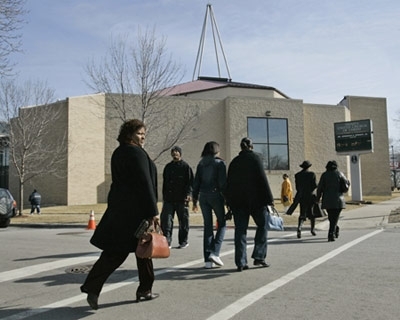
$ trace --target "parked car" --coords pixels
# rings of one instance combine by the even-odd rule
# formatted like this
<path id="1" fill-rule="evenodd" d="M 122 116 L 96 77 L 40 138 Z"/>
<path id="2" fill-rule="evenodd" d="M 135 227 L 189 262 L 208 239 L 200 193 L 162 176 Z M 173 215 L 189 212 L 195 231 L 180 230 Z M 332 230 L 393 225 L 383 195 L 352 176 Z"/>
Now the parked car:
<path id="1" fill-rule="evenodd" d="M 4 228 L 8 227 L 10 223 L 10 219 L 16 215 L 16 210 L 17 204 L 13 197 L 8 189 L 0 188 L 0 228 Z"/>

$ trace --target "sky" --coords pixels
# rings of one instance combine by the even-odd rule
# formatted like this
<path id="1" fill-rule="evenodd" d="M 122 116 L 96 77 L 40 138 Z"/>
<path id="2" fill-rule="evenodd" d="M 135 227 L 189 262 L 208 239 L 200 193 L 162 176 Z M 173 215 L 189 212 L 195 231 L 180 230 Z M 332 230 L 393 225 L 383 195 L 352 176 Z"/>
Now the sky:
<path id="1" fill-rule="evenodd" d="M 220 75 L 217 67 L 209 20 L 200 71 L 196 70 L 195 76 L 231 77 L 232 81 L 250 83 L 274 87 L 294 99 L 300 99 L 307 103 L 337 105 L 346 95 L 359 96 L 382 97 L 387 99 L 389 138 L 400 139 L 400 124 L 392 119 L 400 119 L 400 0 L 257 0 L 146 0 L 27 0 L 26 7 L 29 11 L 25 18 L 27 22 L 22 29 L 23 54 L 13 55 L 20 80 L 45 80 L 55 91 L 58 99 L 89 94 L 93 93 L 85 83 L 86 75 L 84 69 L 89 60 L 105 56 L 111 38 L 120 35 L 136 35 L 138 28 L 155 28 L 157 37 L 166 37 L 166 47 L 173 60 L 178 62 L 186 70 L 183 82 L 192 82 L 207 4 L 211 3 L 228 65 L 227 68 L 219 50 Z"/>

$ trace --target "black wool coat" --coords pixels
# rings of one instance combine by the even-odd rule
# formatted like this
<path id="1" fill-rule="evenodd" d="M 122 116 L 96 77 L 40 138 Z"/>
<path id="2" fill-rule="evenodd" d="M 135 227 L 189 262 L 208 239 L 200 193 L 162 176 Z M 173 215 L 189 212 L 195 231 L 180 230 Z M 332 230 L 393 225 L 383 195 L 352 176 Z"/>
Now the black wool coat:
<path id="1" fill-rule="evenodd" d="M 317 187 L 316 176 L 314 172 L 303 169 L 299 172 L 295 174 L 295 184 L 297 192 L 295 197 L 298 202 L 303 205 L 310 206 L 315 202 L 315 196 L 314 191 Z"/>
<path id="2" fill-rule="evenodd" d="M 137 240 L 134 234 L 143 219 L 149 219 L 158 214 L 157 199 L 157 174 L 156 167 L 143 148 L 137 146 L 127 145 L 120 145 L 113 153 L 111 160 L 112 182 L 108 196 L 108 206 L 93 235 L 90 241 L 93 245 L 103 250 L 109 251 L 126 252 L 134 252 L 137 245 Z"/>
<path id="3" fill-rule="evenodd" d="M 227 205 L 233 208 L 256 209 L 273 204 L 274 200 L 267 177 L 265 173 L 261 159 L 257 154 L 250 150 L 245 150 L 240 152 L 238 156 L 233 159 L 228 168 L 227 183 L 225 194 Z"/>

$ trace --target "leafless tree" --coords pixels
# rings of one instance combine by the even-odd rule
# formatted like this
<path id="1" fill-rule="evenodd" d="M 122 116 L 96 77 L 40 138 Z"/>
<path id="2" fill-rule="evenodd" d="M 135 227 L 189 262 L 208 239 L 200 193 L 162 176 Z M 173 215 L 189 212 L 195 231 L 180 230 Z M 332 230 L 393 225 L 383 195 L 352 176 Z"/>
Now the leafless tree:
<path id="1" fill-rule="evenodd" d="M 130 43 L 127 36 L 120 36 L 111 40 L 111 44 L 105 57 L 101 59 L 100 63 L 96 63 L 93 59 L 85 66 L 85 71 L 88 77 L 86 83 L 93 91 L 107 94 L 107 100 L 115 111 L 119 118 L 123 121 L 133 117 L 138 118 L 145 122 L 149 133 L 147 138 L 151 151 L 147 148 L 153 156 L 155 162 L 165 151 L 169 151 L 172 146 L 178 142 L 182 144 L 189 138 L 194 126 L 194 122 L 198 115 L 198 108 L 196 107 L 182 109 L 171 107 L 170 103 L 171 99 L 161 99 L 167 96 L 172 88 L 182 80 L 184 73 L 181 66 L 173 61 L 171 56 L 167 54 L 166 41 L 165 37 L 158 38 L 155 33 L 155 29 L 146 29 L 143 33 L 139 27 L 136 40 Z M 157 132 L 159 138 L 161 129 L 163 133 L 163 140 L 156 139 L 152 133 Z M 140 99 L 131 99 L 132 94 L 139 95 Z"/>
<path id="2" fill-rule="evenodd" d="M 8 75 L 11 73 L 13 66 L 9 59 L 10 54 L 19 51 L 21 46 L 21 33 L 19 32 L 23 23 L 23 15 L 27 12 L 24 8 L 25 0 L 0 0 L 0 76 Z"/>
<path id="3" fill-rule="evenodd" d="M 24 194 L 24 184 L 30 180 L 36 178 L 46 175 L 58 176 L 65 175 L 65 159 L 67 139 L 66 138 L 66 130 L 58 129 L 63 120 L 62 117 L 62 108 L 54 104 L 50 107 L 48 104 L 54 100 L 54 90 L 49 88 L 46 83 L 38 81 L 36 82 L 28 81 L 21 85 L 16 84 L 14 81 L 8 80 L 1 82 L 0 93 L 0 104 L 2 120 L 9 124 L 9 148 L 10 166 L 12 165 L 19 180 L 19 212 L 22 214 Z"/>

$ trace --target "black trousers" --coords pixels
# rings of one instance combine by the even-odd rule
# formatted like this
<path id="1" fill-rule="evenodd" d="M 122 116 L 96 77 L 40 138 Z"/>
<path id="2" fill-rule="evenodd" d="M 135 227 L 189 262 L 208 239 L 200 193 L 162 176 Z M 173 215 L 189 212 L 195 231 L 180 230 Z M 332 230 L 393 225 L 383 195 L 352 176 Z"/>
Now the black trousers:
<path id="1" fill-rule="evenodd" d="M 341 208 L 339 209 L 326 209 L 326 210 L 328 214 L 328 217 L 329 223 L 330 221 L 328 235 L 333 235 L 336 229 L 337 224 L 339 219 L 340 214 L 342 210 Z"/>
<path id="2" fill-rule="evenodd" d="M 170 202 L 164 201 L 162 211 L 160 216 L 161 222 L 161 227 L 164 235 L 167 239 L 169 245 L 171 245 L 172 239 L 173 228 L 174 216 L 175 211 L 177 214 L 179 225 L 178 237 L 179 245 L 184 245 L 188 243 L 189 223 L 189 209 L 185 202 Z"/>
<path id="3" fill-rule="evenodd" d="M 103 251 L 99 258 L 93 266 L 84 283 L 81 287 L 81 291 L 87 293 L 93 293 L 99 296 L 104 284 L 108 278 L 126 259 L 130 253 L 111 252 Z M 136 257 L 139 280 L 139 285 L 137 292 L 143 293 L 146 292 L 151 292 L 153 283 L 155 278 L 152 259 L 142 259 Z"/>

